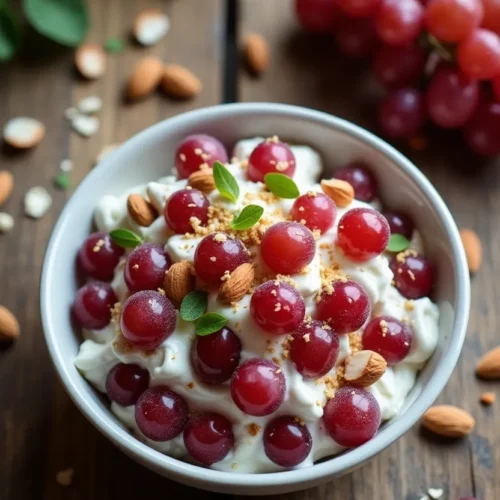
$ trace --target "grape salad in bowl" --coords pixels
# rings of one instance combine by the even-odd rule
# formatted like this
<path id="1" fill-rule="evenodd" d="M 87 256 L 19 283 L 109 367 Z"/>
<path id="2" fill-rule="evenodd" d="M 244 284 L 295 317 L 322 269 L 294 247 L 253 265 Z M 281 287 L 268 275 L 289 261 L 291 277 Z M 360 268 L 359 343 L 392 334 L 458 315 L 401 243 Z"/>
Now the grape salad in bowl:
<path id="1" fill-rule="evenodd" d="M 254 104 L 216 107 L 182 115 L 150 128 L 124 145 L 86 179 L 66 208 L 49 245 L 42 282 L 42 309 L 49 346 L 67 389 L 85 414 L 122 449 L 142 463 L 173 479 L 217 491 L 255 494 L 291 491 L 317 484 L 357 466 L 395 440 L 417 420 L 441 390 L 459 354 L 467 321 L 469 293 L 465 261 L 455 226 L 441 199 L 418 170 L 383 142 L 349 123 L 317 112 L 287 106 Z M 68 321 L 68 335 L 55 334 L 52 268 L 64 245 L 64 257 L 56 266 L 78 268 L 60 303 L 57 322 Z M 94 204 L 86 210 L 85 231 L 68 245 L 61 240 L 79 205 L 89 205 L 89 194 Z"/>

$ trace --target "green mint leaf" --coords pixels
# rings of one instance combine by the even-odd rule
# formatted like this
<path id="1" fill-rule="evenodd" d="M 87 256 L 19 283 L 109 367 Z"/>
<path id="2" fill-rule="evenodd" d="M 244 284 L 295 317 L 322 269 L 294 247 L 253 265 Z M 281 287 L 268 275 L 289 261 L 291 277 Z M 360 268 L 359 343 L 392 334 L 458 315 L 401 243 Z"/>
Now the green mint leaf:
<path id="1" fill-rule="evenodd" d="M 7 6 L 0 3 L 0 61 L 6 61 L 12 58 L 19 47 L 21 43 L 22 33 L 21 27 L 17 18 Z"/>
<path id="2" fill-rule="evenodd" d="M 183 298 L 180 308 L 180 314 L 182 319 L 186 321 L 195 321 L 201 317 L 204 313 L 206 309 L 208 300 L 208 293 L 201 291 L 193 291 Z"/>
<path id="3" fill-rule="evenodd" d="M 244 207 L 240 214 L 233 219 L 231 223 L 231 228 L 234 230 L 244 230 L 248 229 L 254 225 L 259 221 L 262 216 L 264 212 L 264 208 L 258 205 L 249 205 Z"/>
<path id="4" fill-rule="evenodd" d="M 103 46 L 105 50 L 109 53 L 114 54 L 122 52 L 124 49 L 124 43 L 122 39 L 118 38 L 111 38 L 107 40 L 106 40 Z"/>
<path id="5" fill-rule="evenodd" d="M 213 164 L 213 173 L 216 187 L 222 196 L 228 199 L 235 203 L 239 196 L 239 186 L 235 178 L 223 164 L 217 161 Z"/>
<path id="6" fill-rule="evenodd" d="M 143 239 L 132 231 L 125 229 L 117 229 L 110 232 L 110 236 L 114 243 L 121 247 L 126 248 L 135 248 L 143 243 Z"/>
<path id="7" fill-rule="evenodd" d="M 386 250 L 391 252 L 398 253 L 408 249 L 410 243 L 408 239 L 404 236 L 400 234 L 392 234 L 390 237 L 389 243 Z"/>
<path id="8" fill-rule="evenodd" d="M 37 32 L 50 39 L 65 46 L 74 47 L 78 46 L 84 39 L 89 27 L 90 23 L 88 11 L 85 0 L 23 0 L 22 6 L 25 14 L 29 22 Z"/>
<path id="9" fill-rule="evenodd" d="M 63 172 L 63 173 L 58 174 L 54 179 L 54 184 L 58 189 L 63 190 L 67 190 L 70 186 L 71 183 L 68 174 Z"/>
<path id="10" fill-rule="evenodd" d="M 196 331 L 197 335 L 203 336 L 211 334 L 221 329 L 226 324 L 227 320 L 224 316 L 218 313 L 211 312 L 213 313 L 207 313 L 200 317 L 196 324 Z"/>
<path id="11" fill-rule="evenodd" d="M 300 193 L 298 188 L 294 181 L 289 177 L 283 174 L 279 173 L 269 173 L 265 175 L 264 181 L 267 187 L 273 194 L 281 198 L 288 199 L 294 199 L 299 197 Z"/>

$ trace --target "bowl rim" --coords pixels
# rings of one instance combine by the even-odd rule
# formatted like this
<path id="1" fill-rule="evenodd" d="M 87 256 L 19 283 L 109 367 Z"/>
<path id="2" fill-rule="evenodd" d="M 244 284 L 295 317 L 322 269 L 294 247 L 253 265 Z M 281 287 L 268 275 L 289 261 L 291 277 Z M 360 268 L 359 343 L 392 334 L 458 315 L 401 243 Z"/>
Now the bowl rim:
<path id="1" fill-rule="evenodd" d="M 52 361 L 67 392 L 78 408 L 95 427 L 121 449 L 156 472 L 165 471 L 189 484 L 194 477 L 204 485 L 263 488 L 276 486 L 292 488 L 304 483 L 311 484 L 318 483 L 324 478 L 348 471 L 370 459 L 393 443 L 411 428 L 439 395 L 447 382 L 457 362 L 464 341 L 469 314 L 470 298 L 469 274 L 465 254 L 456 224 L 445 203 L 427 178 L 412 162 L 390 145 L 370 132 L 344 119 L 319 111 L 292 105 L 262 102 L 223 104 L 195 110 L 169 118 L 145 129 L 128 140 L 117 151 L 102 161 L 99 167 L 88 174 L 65 205 L 53 230 L 44 258 L 40 288 L 42 325 Z M 207 469 L 187 463 L 156 451 L 137 439 L 84 394 L 73 382 L 74 374 L 66 367 L 65 358 L 58 345 L 56 332 L 52 328 L 52 318 L 57 308 L 49 292 L 56 265 L 56 252 L 63 228 L 72 215 L 72 206 L 79 194 L 86 190 L 98 180 L 101 171 L 119 163 L 114 160 L 119 155 L 125 155 L 139 146 L 148 136 L 156 133 L 165 127 L 173 129 L 194 119 L 199 122 L 209 119 L 253 114 L 258 114 L 262 120 L 267 115 L 297 118 L 331 128 L 347 134 L 367 144 L 393 161 L 407 174 L 426 196 L 442 223 L 450 243 L 453 259 L 456 288 L 455 318 L 449 346 L 435 372 L 431 375 L 432 383 L 428 383 L 403 415 L 381 431 L 369 442 L 348 452 L 308 467 L 271 473 L 246 474 Z"/>

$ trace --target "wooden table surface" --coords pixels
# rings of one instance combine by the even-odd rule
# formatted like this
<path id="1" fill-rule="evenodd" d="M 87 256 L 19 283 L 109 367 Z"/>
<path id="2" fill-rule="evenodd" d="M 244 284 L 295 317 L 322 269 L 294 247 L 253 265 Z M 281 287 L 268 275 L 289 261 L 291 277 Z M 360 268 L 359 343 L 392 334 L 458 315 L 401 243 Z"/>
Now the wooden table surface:
<path id="1" fill-rule="evenodd" d="M 14 154 L 6 148 L 0 153 L 0 168 L 10 170 L 16 179 L 14 193 L 2 209 L 16 216 L 16 230 L 0 237 L 0 303 L 14 311 L 21 323 L 22 335 L 17 344 L 0 349 L 0 500 L 118 499 L 155 498 L 161 495 L 171 498 L 194 493 L 202 500 L 217 496 L 172 483 L 139 466 L 116 449 L 75 409 L 58 380 L 47 353 L 40 322 L 38 284 L 45 246 L 59 212 L 71 192 L 54 191 L 52 184 L 61 160 L 69 157 L 74 161 L 73 188 L 87 174 L 102 146 L 125 140 L 154 122 L 184 111 L 229 100 L 286 102 L 325 110 L 375 131 L 375 101 L 379 92 L 369 77 L 368 64 L 350 62 L 337 55 L 329 38 L 303 35 L 295 22 L 290 0 L 240 0 L 231 4 L 239 9 L 228 14 L 226 0 L 91 0 L 93 25 L 88 40 L 101 43 L 111 36 L 128 37 L 135 14 L 143 7 L 160 6 L 171 18 L 171 32 L 155 47 L 145 49 L 128 42 L 125 52 L 109 57 L 106 75 L 96 82 L 82 82 L 73 71 L 71 50 L 54 51 L 52 45 L 36 42 L 37 53 L 28 55 L 0 68 L 0 123 L 19 115 L 33 116 L 45 122 L 47 138 L 32 152 Z M 465 151 L 459 136 L 432 134 L 428 150 L 419 153 L 400 147 L 433 181 L 461 226 L 473 227 L 480 235 L 486 248 L 483 269 L 472 281 L 473 301 L 469 330 L 461 360 L 438 402 L 455 404 L 471 411 L 478 423 L 471 438 L 453 442 L 442 442 L 425 435 L 416 427 L 378 457 L 355 472 L 323 486 L 303 492 L 287 495 L 287 499 L 356 500 L 418 500 L 429 487 L 445 488 L 443 500 L 471 496 L 486 500 L 500 499 L 500 477 L 494 474 L 500 461 L 499 405 L 484 409 L 477 400 L 483 390 L 499 391 L 497 386 L 476 380 L 473 367 L 481 353 L 498 344 L 498 333 L 495 328 L 499 313 L 500 232 L 495 231 L 500 211 L 500 169 L 492 163 L 484 165 Z M 164 60 L 189 66 L 203 81 L 203 92 L 195 100 L 184 103 L 173 102 L 158 94 L 138 104 L 125 106 L 121 97 L 124 83 L 134 63 L 145 54 L 156 54 Z M 237 53 L 233 43 L 251 31 L 260 31 L 271 43 L 272 66 L 262 79 L 253 79 L 235 63 Z M 64 110 L 86 95 L 98 95 L 104 100 L 100 132 L 87 140 L 76 135 L 63 117 Z M 38 222 L 23 216 L 23 194 L 34 185 L 46 186 L 54 196 L 54 207 Z M 70 466 L 76 471 L 72 487 L 64 488 L 56 484 L 55 473 Z"/>

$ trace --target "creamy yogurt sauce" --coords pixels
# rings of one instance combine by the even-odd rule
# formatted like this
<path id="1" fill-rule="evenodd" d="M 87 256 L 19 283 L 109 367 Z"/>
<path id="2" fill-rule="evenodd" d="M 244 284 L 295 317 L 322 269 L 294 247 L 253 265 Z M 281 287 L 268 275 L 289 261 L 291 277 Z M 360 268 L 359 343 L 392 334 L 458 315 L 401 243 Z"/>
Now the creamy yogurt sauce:
<path id="1" fill-rule="evenodd" d="M 262 435 L 267 423 L 278 415 L 293 415 L 305 422 L 312 436 L 312 448 L 308 458 L 297 467 L 308 467 L 321 458 L 337 454 L 344 449 L 332 439 L 323 426 L 322 416 L 328 388 L 323 380 L 305 380 L 284 353 L 284 336 L 268 335 L 255 323 L 249 312 L 250 295 L 244 296 L 237 308 L 220 303 L 215 292 L 211 292 L 207 311 L 221 313 L 228 319 L 227 326 L 236 333 L 242 343 L 241 362 L 257 356 L 277 360 L 286 378 L 287 389 L 284 402 L 276 412 L 264 417 L 253 417 L 242 412 L 232 401 L 228 383 L 218 386 L 208 386 L 198 381 L 190 363 L 190 348 L 196 336 L 194 324 L 183 321 L 178 314 L 175 332 L 153 352 L 125 349 L 114 322 L 102 330 L 84 332 L 85 340 L 75 361 L 76 366 L 98 391 L 105 392 L 106 375 L 117 363 L 136 363 L 149 371 L 152 385 L 165 385 L 185 398 L 191 411 L 216 411 L 233 421 L 234 449 L 222 461 L 212 464 L 212 468 L 228 472 L 255 473 L 285 470 L 269 459 L 264 450 Z M 291 277 L 306 302 L 306 314 L 313 314 L 316 295 L 321 288 L 320 266 L 332 266 L 332 258 L 348 277 L 361 285 L 369 296 L 371 303 L 371 316 L 390 315 L 411 325 L 414 335 L 411 352 L 403 361 L 387 369 L 383 377 L 368 389 L 377 398 L 384 421 L 398 414 L 414 383 L 418 372 L 435 349 L 438 338 L 439 311 L 429 298 L 423 298 L 409 302 L 391 284 L 393 277 L 387 256 L 382 255 L 362 264 L 348 259 L 334 244 L 339 219 L 348 210 L 369 205 L 355 200 L 347 208 L 338 208 L 335 225 L 316 241 L 316 255 L 304 271 Z M 186 186 L 186 180 L 177 180 L 175 176 L 167 176 L 157 181 L 134 187 L 119 197 L 106 196 L 98 204 L 94 218 L 98 229 L 107 232 L 117 228 L 128 228 L 141 235 L 146 241 L 164 244 L 172 262 L 193 261 L 196 248 L 202 237 L 186 239 L 184 235 L 172 235 L 162 215 L 149 228 L 138 226 L 128 215 L 126 201 L 130 193 L 146 195 L 161 215 L 170 195 Z M 268 215 L 281 211 L 286 217 L 294 200 L 279 200 L 270 204 L 252 195 L 262 190 L 262 184 L 246 181 L 244 164 L 250 153 L 264 138 L 241 140 L 234 149 L 234 158 L 228 168 L 240 184 L 241 194 L 237 203 L 225 202 L 216 191 L 207 196 L 211 202 L 223 203 L 225 207 L 238 214 L 247 203 L 261 204 Z M 296 158 L 296 172 L 294 178 L 302 193 L 321 190 L 318 180 L 322 169 L 321 157 L 308 146 L 293 146 L 292 150 Z M 111 408 L 115 415 L 144 442 L 163 453 L 189 461 L 182 434 L 169 441 L 159 443 L 143 436 L 135 423 L 134 406 L 122 407 L 113 402 Z M 112 285 L 121 303 L 127 298 L 127 288 L 123 278 L 123 261 L 116 269 Z M 356 339 L 355 335 L 340 335 L 340 350 L 336 366 L 340 366 L 351 352 Z M 415 230 L 410 247 L 422 252 L 422 242 Z M 256 256 L 256 273 L 265 272 L 265 264 Z M 329 374 L 336 376 L 336 367 Z"/>

